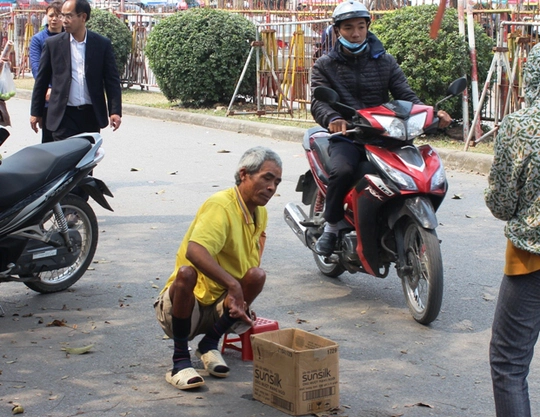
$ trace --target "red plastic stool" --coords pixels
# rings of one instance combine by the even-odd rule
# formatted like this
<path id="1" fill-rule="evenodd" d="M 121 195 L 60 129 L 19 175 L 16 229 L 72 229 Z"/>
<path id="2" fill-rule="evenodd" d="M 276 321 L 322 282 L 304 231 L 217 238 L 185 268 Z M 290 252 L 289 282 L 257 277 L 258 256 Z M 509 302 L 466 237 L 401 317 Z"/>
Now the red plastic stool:
<path id="1" fill-rule="evenodd" d="M 242 361 L 253 361 L 253 355 L 250 336 L 256 334 L 274 330 L 279 330 L 279 325 L 277 321 L 259 317 L 257 317 L 253 327 L 241 335 L 237 335 L 237 337 L 231 337 L 232 333 L 223 335 L 224 337 L 221 349 L 221 353 L 223 353 L 226 347 L 232 349 L 242 352 Z M 234 345 L 235 342 L 240 342 L 241 346 Z"/>

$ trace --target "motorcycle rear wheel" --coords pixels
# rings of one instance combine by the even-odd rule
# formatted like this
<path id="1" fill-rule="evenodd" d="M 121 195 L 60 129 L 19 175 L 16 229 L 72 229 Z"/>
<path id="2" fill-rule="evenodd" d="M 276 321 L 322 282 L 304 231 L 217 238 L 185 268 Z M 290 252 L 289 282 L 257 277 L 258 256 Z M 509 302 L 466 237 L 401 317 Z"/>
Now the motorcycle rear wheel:
<path id="1" fill-rule="evenodd" d="M 436 319 L 440 311 L 443 294 L 443 267 L 439 241 L 435 231 L 425 229 L 410 219 L 404 226 L 404 245 L 406 252 L 406 264 L 410 268 L 410 272 L 401 277 L 403 290 L 410 311 L 414 319 L 421 324 L 427 325 Z"/>
<path id="2" fill-rule="evenodd" d="M 39 281 L 24 282 L 27 287 L 37 292 L 45 294 L 59 292 L 64 290 L 70 287 L 78 281 L 86 271 L 93 259 L 97 247 L 98 239 L 98 225 L 96 216 L 90 205 L 78 196 L 68 194 L 60 203 L 68 224 L 69 229 L 75 229 L 81 234 L 81 243 L 80 254 L 74 263 L 68 267 L 58 269 L 49 271 L 45 271 L 34 275 L 39 277 Z M 54 230 L 58 229 L 58 224 L 54 216 L 52 210 L 44 216 L 40 226 L 45 230 Z"/>
<path id="3" fill-rule="evenodd" d="M 324 275 L 331 278 L 336 278 L 340 276 L 346 270 L 341 264 L 337 263 L 329 263 L 325 261 L 326 257 L 316 254 L 318 253 L 313 252 L 313 256 L 316 264 L 320 272 Z M 320 192 L 316 192 L 314 196 L 310 206 L 310 219 L 313 219 L 317 216 L 321 216 L 324 211 L 324 199 L 323 202 L 321 211 L 317 210 L 317 198 Z"/>

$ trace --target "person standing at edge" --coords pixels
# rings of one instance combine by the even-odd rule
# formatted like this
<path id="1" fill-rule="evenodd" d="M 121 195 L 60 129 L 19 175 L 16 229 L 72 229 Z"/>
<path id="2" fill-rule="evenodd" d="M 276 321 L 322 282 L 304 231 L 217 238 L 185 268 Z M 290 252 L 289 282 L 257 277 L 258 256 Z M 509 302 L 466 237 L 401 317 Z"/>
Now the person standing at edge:
<path id="1" fill-rule="evenodd" d="M 317 59 L 312 70 L 311 86 L 312 90 L 319 86 L 330 87 L 339 94 L 340 102 L 356 109 L 377 106 L 389 101 L 389 91 L 394 100 L 404 100 L 420 104 L 419 99 L 409 86 L 406 77 L 394 58 L 386 52 L 381 42 L 369 29 L 371 18 L 369 11 L 362 3 L 352 0 L 346 0 L 338 5 L 333 12 L 333 21 L 338 37 L 331 51 Z M 331 168 L 329 178 L 324 216 L 326 222 L 324 232 L 318 240 L 314 248 L 315 252 L 323 256 L 329 256 L 333 252 L 339 230 L 338 222 L 344 218 L 343 200 L 360 166 L 364 175 L 370 168 L 363 146 L 356 144 L 346 136 L 347 121 L 327 103 L 315 99 L 312 93 L 311 112 L 316 122 L 333 133 L 343 132 L 340 136 L 333 137 L 330 142 L 329 151 Z M 439 110 L 438 115 L 440 120 L 439 127 L 444 128 L 450 124 L 451 118 L 446 112 Z"/>
<path id="2" fill-rule="evenodd" d="M 86 29 L 86 23 L 90 17 L 91 9 L 87 0 L 67 0 L 62 7 L 61 17 L 65 32 L 46 39 L 32 95 L 30 125 L 36 133 L 43 122 L 42 118 L 45 105 L 46 94 L 50 83 L 51 91 L 46 123 L 46 128 L 53 132 L 53 137 L 55 141 L 64 139 L 79 133 L 90 132 L 98 132 L 109 124 L 114 131 L 120 127 L 122 111 L 121 106 L 121 85 L 110 40 L 96 33 Z M 106 103 L 104 90 L 107 96 Z"/>
<path id="3" fill-rule="evenodd" d="M 43 49 L 43 45 L 46 39 L 63 31 L 62 21 L 60 18 L 62 3 L 58 1 L 55 1 L 47 6 L 46 10 L 47 22 L 44 29 L 31 38 L 29 49 L 29 56 L 32 74 L 35 80 L 37 76 L 41 54 Z M 45 127 L 46 123 L 47 110 L 50 93 L 50 87 L 46 94 L 46 102 L 42 117 L 42 143 L 53 142 L 52 132 Z"/>
<path id="4" fill-rule="evenodd" d="M 259 267 L 266 237 L 267 213 L 265 206 L 275 193 L 282 177 L 282 163 L 280 157 L 272 150 L 262 147 L 248 149 L 241 158 L 235 174 L 236 186 L 219 192 L 208 198 L 199 209 L 185 236 L 177 253 L 175 268 L 154 305 L 156 316 L 164 331 L 174 341 L 173 368 L 166 375 L 166 380 L 176 388 L 183 390 L 195 388 L 204 384 L 204 380 L 192 366 L 187 342 L 200 334 L 205 335 L 199 342 L 196 354 L 202 361 L 206 370 L 215 377 L 227 377 L 230 370 L 218 350 L 219 339 L 229 329 L 240 335 L 252 327 L 255 317 L 248 308 L 262 290 L 266 279 L 266 273 Z"/>
<path id="5" fill-rule="evenodd" d="M 494 145 L 494 159 L 488 179 L 488 187 L 485 191 L 485 203 L 495 218 L 506 221 L 505 234 L 507 241 L 504 272 L 494 316 L 490 346 L 490 361 L 495 405 L 497 417 L 531 417 L 531 412 L 527 379 L 540 329 L 540 45 L 536 44 L 530 51 L 523 70 L 524 94 L 526 107 L 508 115 L 501 122 Z"/>

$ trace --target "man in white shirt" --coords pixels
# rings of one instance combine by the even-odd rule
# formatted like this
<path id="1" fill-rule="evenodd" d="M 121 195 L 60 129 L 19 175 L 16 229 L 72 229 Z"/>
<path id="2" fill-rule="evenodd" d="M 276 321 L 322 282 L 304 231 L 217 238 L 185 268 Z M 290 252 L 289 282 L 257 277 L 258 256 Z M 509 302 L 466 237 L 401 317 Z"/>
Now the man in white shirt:
<path id="1" fill-rule="evenodd" d="M 46 40 L 41 58 L 32 96 L 30 124 L 35 133 L 41 126 L 45 99 L 49 83 L 52 87 L 46 123 L 46 127 L 53 132 L 53 140 L 62 140 L 76 134 L 87 132 L 97 132 L 109 125 L 115 130 L 121 125 L 121 85 L 110 40 L 94 32 L 87 30 L 85 26 L 90 17 L 91 8 L 87 0 L 69 0 L 63 3 L 61 17 L 65 32 Z"/>

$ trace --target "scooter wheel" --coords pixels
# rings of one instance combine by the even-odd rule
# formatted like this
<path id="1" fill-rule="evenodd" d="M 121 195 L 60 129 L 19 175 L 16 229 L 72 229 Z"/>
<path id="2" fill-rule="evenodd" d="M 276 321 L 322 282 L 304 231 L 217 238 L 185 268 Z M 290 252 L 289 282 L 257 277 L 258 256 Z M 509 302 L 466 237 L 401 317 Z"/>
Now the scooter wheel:
<path id="1" fill-rule="evenodd" d="M 439 241 L 435 231 L 426 229 L 410 219 L 404 226 L 404 242 L 407 272 L 401 277 L 403 290 L 410 311 L 414 319 L 421 324 L 429 324 L 437 318 L 441 308 L 443 293 L 443 267 Z"/>
<path id="2" fill-rule="evenodd" d="M 98 239 L 98 225 L 96 215 L 88 203 L 76 195 L 68 194 L 60 203 L 70 229 L 76 229 L 81 236 L 81 245 L 79 255 L 73 264 L 67 267 L 48 271 L 44 271 L 33 276 L 39 278 L 39 280 L 34 280 L 24 283 L 29 288 L 40 293 L 53 293 L 65 290 L 70 287 L 79 280 L 86 271 L 93 259 L 97 247 Z M 40 226 L 46 230 L 53 230 L 58 227 L 52 211 L 45 215 L 41 222 Z"/>

